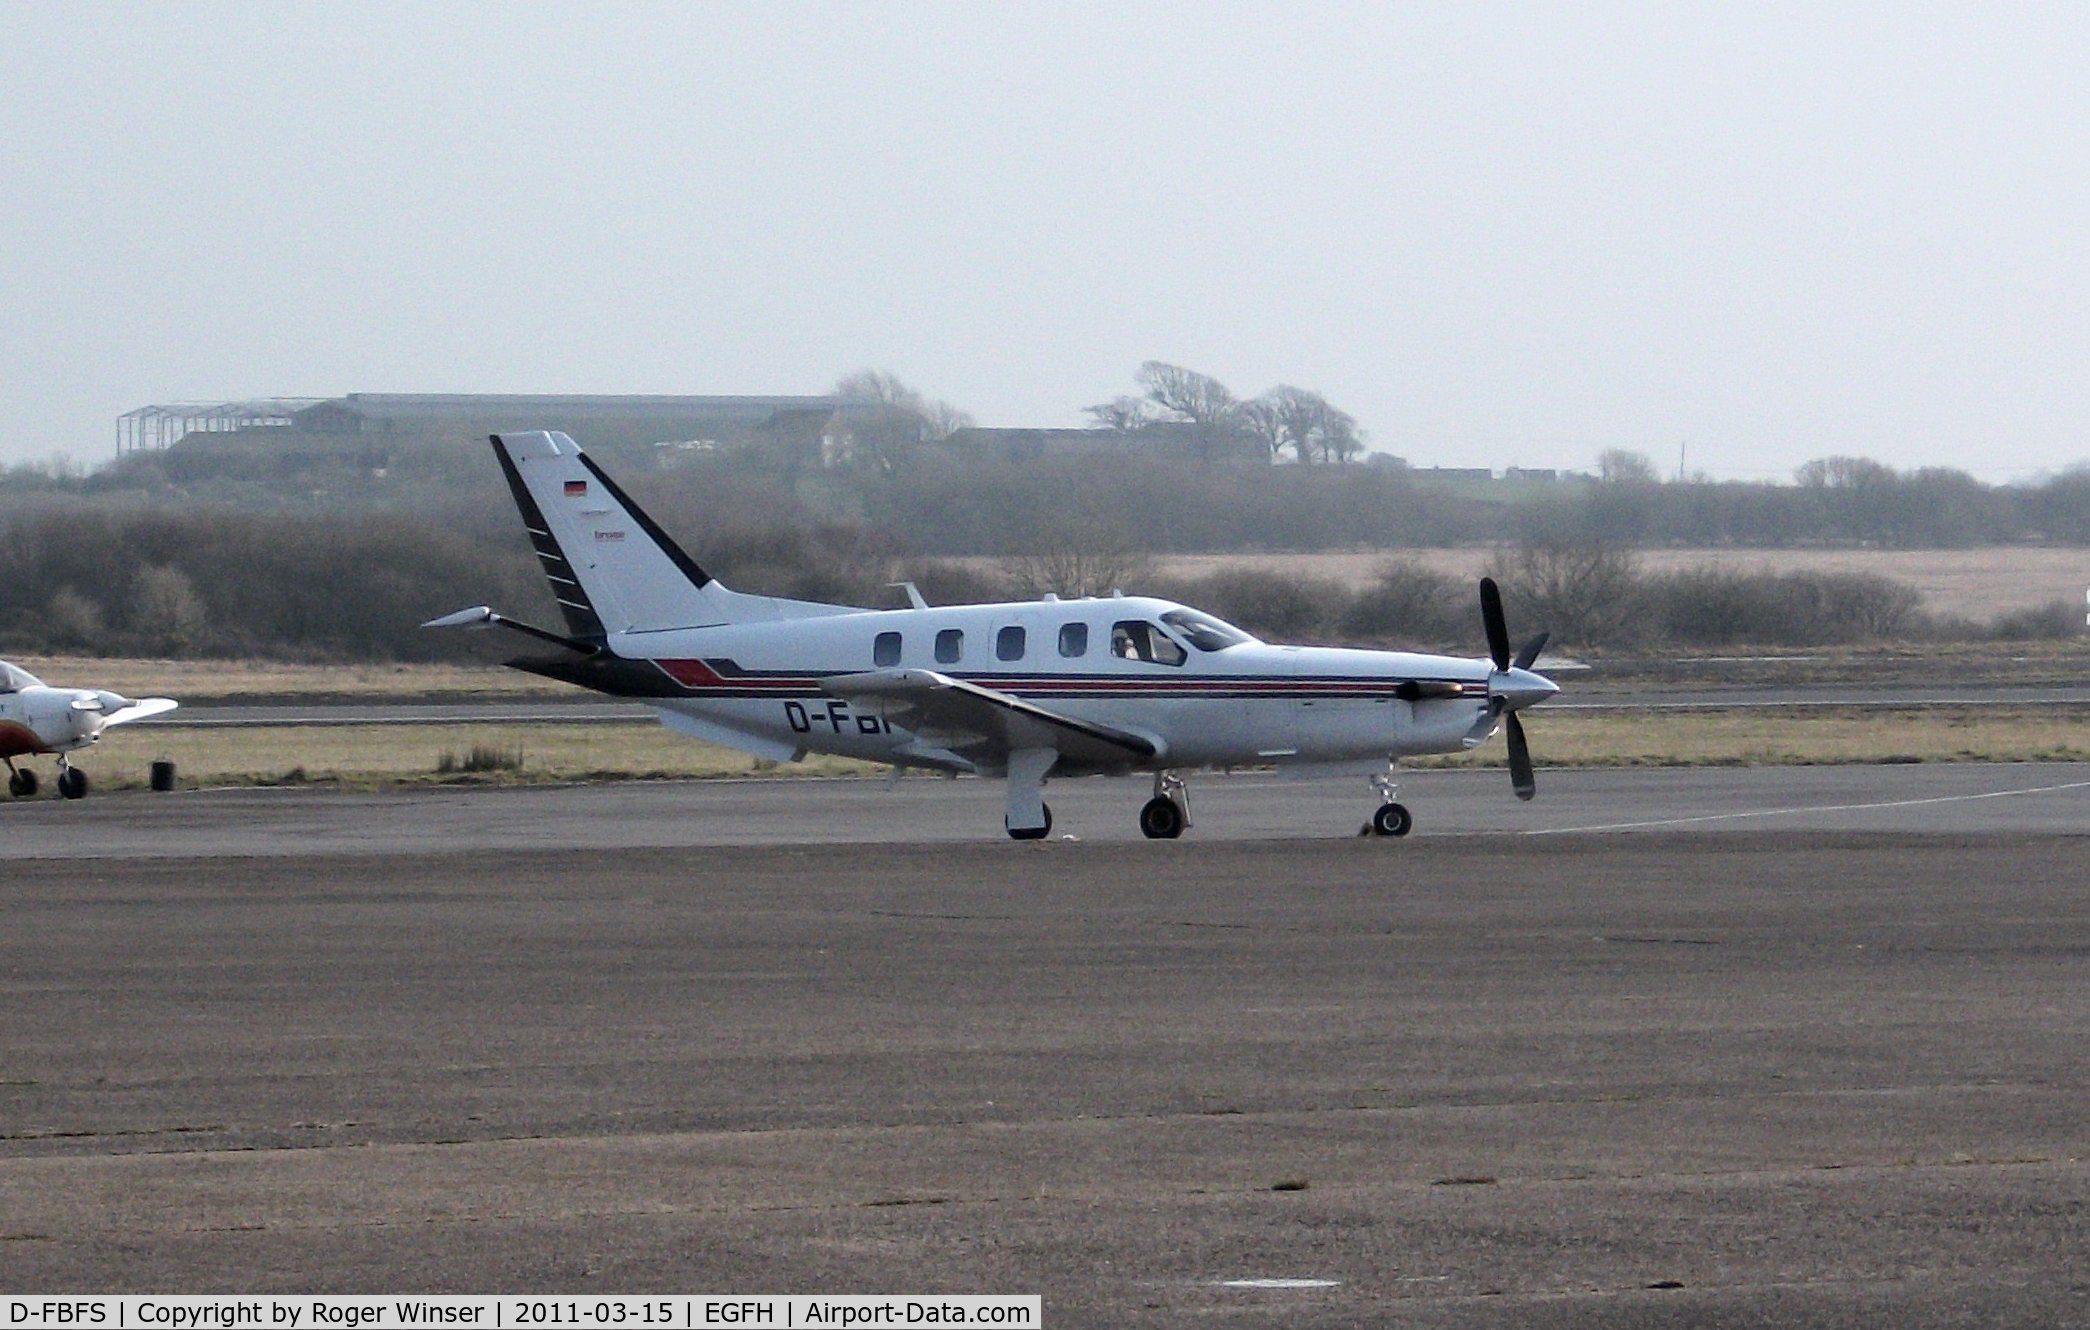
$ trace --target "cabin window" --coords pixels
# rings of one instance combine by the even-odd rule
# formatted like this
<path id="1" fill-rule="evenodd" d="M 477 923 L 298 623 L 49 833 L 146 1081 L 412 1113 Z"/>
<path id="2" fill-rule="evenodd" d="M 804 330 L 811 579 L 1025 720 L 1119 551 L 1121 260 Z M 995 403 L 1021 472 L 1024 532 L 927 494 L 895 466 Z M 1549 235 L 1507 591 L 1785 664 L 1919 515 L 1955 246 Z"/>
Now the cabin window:
<path id="1" fill-rule="evenodd" d="M 1026 653 L 1026 631 L 1023 627 L 1011 625 L 999 628 L 996 639 L 996 656 L 999 661 L 1021 661 Z"/>
<path id="2" fill-rule="evenodd" d="M 1145 620 L 1127 620 L 1112 625 L 1111 654 L 1120 658 L 1177 666 L 1184 662 L 1187 652 L 1155 625 Z"/>
<path id="3" fill-rule="evenodd" d="M 963 651 L 963 631 L 959 629 L 945 629 L 938 632 L 935 639 L 934 655 L 937 662 L 948 664 L 956 663 L 961 660 Z"/>
<path id="4" fill-rule="evenodd" d="M 880 633 L 875 637 L 873 656 L 874 664 L 881 667 L 894 666 L 900 662 L 902 650 L 902 637 L 900 633 L 889 631 Z"/>
<path id="5" fill-rule="evenodd" d="M 1084 623 L 1066 623 L 1060 628 L 1058 638 L 1058 649 L 1061 656 L 1067 658 L 1076 658 L 1085 656 L 1088 648 L 1088 626 Z"/>

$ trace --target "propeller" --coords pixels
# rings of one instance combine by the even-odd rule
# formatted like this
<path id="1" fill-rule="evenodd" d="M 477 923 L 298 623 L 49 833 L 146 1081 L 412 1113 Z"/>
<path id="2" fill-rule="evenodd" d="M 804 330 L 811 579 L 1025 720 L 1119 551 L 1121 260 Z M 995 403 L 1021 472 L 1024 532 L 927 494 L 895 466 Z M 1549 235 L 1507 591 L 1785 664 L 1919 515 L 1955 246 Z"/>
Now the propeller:
<path id="1" fill-rule="evenodd" d="M 1516 710 L 1552 695 L 1558 689 L 1548 680 L 1530 670 L 1550 637 L 1541 631 L 1512 656 L 1499 588 L 1492 578 L 1483 577 L 1479 585 L 1483 620 L 1494 670 L 1488 681 L 1490 716 L 1503 719 L 1513 788 L 1518 799 L 1529 800 L 1535 795 L 1535 778 L 1528 742 Z"/>

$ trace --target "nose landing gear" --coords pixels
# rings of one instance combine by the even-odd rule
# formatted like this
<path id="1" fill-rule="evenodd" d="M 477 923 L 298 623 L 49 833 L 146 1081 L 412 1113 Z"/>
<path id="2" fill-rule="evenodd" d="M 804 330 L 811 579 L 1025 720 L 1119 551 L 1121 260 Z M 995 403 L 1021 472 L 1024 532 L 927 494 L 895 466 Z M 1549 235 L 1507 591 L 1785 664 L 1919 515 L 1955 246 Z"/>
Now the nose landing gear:
<path id="1" fill-rule="evenodd" d="M 1190 824 L 1186 783 L 1172 772 L 1156 773 L 1154 781 L 1154 795 L 1142 808 L 1139 815 L 1140 831 L 1150 839 L 1178 839 Z"/>
<path id="2" fill-rule="evenodd" d="M 1405 837 L 1413 827 L 1413 818 L 1408 809 L 1397 801 L 1397 785 L 1390 775 L 1381 774 L 1372 777 L 1372 786 L 1380 794 L 1381 802 L 1360 834 L 1387 837 Z"/>

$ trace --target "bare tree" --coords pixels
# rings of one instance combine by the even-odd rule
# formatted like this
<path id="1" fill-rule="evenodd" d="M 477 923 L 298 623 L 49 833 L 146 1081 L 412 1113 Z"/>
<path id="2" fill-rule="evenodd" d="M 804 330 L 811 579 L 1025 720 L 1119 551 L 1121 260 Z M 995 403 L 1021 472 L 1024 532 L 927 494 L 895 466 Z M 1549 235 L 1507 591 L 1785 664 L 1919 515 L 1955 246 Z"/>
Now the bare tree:
<path id="1" fill-rule="evenodd" d="M 867 369 L 842 377 L 833 388 L 834 395 L 854 403 L 847 418 L 850 460 L 888 468 L 899 462 L 914 445 L 943 439 L 974 424 L 972 416 L 946 401 L 928 398 L 889 372 Z"/>
<path id="2" fill-rule="evenodd" d="M 91 649 L 100 645 L 104 637 L 104 618 L 101 605 L 69 586 L 62 586 L 51 595 L 44 610 L 45 631 L 51 643 L 61 648 Z"/>
<path id="3" fill-rule="evenodd" d="M 928 439 L 933 441 L 947 438 L 961 430 L 972 427 L 976 422 L 971 414 L 942 399 L 933 399 L 927 403 L 925 413 Z"/>
<path id="4" fill-rule="evenodd" d="M 1034 597 L 1050 592 L 1064 597 L 1099 596 L 1151 579 L 1153 561 L 1129 529 L 1099 519 L 1053 524 L 1042 528 L 1023 552 L 1001 560 L 1004 576 L 1019 596 Z"/>
<path id="5" fill-rule="evenodd" d="M 1210 462 L 1218 435 L 1238 425 L 1239 403 L 1230 390 L 1213 377 L 1176 365 L 1151 360 L 1143 363 L 1135 376 L 1150 401 L 1170 418 L 1190 425 L 1200 461 Z"/>
<path id="6" fill-rule="evenodd" d="M 1228 421 L 1237 407 L 1237 400 L 1229 389 L 1209 375 L 1164 362 L 1151 360 L 1142 363 L 1135 380 L 1145 389 L 1147 398 L 1163 411 L 1176 419 L 1203 426 L 1219 425 Z"/>
<path id="7" fill-rule="evenodd" d="M 1152 421 L 1149 401 L 1145 398 L 1122 394 L 1108 402 L 1092 405 L 1083 409 L 1097 428 L 1124 433 L 1134 432 Z"/>
<path id="8" fill-rule="evenodd" d="M 133 625 L 139 645 L 160 655 L 185 656 L 194 652 L 203 640 L 207 617 L 205 605 L 192 579 L 177 567 L 153 565 L 140 570 L 133 591 Z"/>
<path id="9" fill-rule="evenodd" d="M 1253 430 L 1270 444 L 1273 454 L 1282 447 L 1290 447 L 1301 464 L 1320 462 L 1347 462 L 1363 449 L 1362 436 L 1353 417 L 1337 408 L 1318 392 L 1281 384 L 1241 408 L 1243 417 L 1251 421 Z"/>
<path id="10" fill-rule="evenodd" d="M 1882 486 L 1894 480 L 1896 475 L 1892 468 L 1869 458 L 1837 455 L 1808 461 L 1795 471 L 1796 480 L 1802 487 L 1816 489 L 1857 489 Z"/>
<path id="11" fill-rule="evenodd" d="M 1532 629 L 1546 629 L 1562 642 L 1597 647 L 1627 642 L 1638 628 L 1644 596 L 1637 554 L 1626 546 L 1603 540 L 1574 540 L 1526 544 L 1513 551 L 1497 552 L 1489 571 L 1513 606 L 1513 620 Z"/>
<path id="12" fill-rule="evenodd" d="M 1659 482 L 1659 475 L 1653 462 L 1643 453 L 1621 448 L 1611 448 L 1600 453 L 1597 462 L 1600 481 L 1609 484 L 1655 484 Z"/>
<path id="13" fill-rule="evenodd" d="M 1239 426 L 1261 441 L 1268 450 L 1274 462 L 1287 443 L 1285 422 L 1282 412 L 1266 395 L 1241 403 L 1236 419 Z"/>

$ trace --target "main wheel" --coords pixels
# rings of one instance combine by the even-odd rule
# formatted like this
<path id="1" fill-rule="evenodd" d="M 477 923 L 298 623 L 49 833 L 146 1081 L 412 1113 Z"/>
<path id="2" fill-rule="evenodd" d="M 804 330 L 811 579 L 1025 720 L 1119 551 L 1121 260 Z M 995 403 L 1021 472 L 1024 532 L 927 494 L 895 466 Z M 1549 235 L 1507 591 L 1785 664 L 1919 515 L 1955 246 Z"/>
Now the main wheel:
<path id="1" fill-rule="evenodd" d="M 1372 814 L 1371 826 L 1375 835 L 1394 837 L 1404 837 L 1412 829 L 1413 821 L 1411 814 L 1401 803 L 1391 802 L 1380 805 Z"/>
<path id="2" fill-rule="evenodd" d="M 29 797 L 34 795 L 39 787 L 39 781 L 35 771 L 24 768 L 14 770 L 11 774 L 9 785 L 10 793 L 17 797 Z"/>
<path id="3" fill-rule="evenodd" d="M 1157 796 L 1143 806 L 1139 815 L 1140 830 L 1146 837 L 1154 839 L 1174 839 L 1180 837 L 1187 823 L 1181 806 L 1169 798 Z"/>
<path id="4" fill-rule="evenodd" d="M 1034 828 L 1020 828 L 1009 827 L 1005 816 L 1005 828 L 1012 839 L 1019 840 L 1041 840 L 1047 837 L 1051 831 L 1052 821 L 1051 809 L 1048 804 L 1043 806 L 1044 814 L 1044 825 Z"/>
<path id="5" fill-rule="evenodd" d="M 76 800 L 84 797 L 88 789 L 88 781 L 85 773 L 77 768 L 69 767 L 60 772 L 57 783 L 59 793 L 66 799 Z"/>

